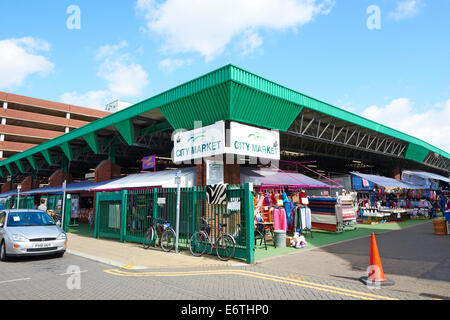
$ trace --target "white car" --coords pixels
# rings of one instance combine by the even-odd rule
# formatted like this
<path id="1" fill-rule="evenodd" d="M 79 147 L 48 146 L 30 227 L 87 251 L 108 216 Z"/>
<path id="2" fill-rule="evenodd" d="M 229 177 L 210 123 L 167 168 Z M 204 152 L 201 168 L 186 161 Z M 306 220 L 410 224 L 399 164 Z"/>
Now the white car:
<path id="1" fill-rule="evenodd" d="M 53 254 L 62 257 L 66 251 L 67 245 L 67 237 L 65 232 L 54 221 L 46 212 L 38 210 L 8 210 L 0 211 L 0 260 L 5 261 L 12 256 L 23 256 L 46 255 Z"/>

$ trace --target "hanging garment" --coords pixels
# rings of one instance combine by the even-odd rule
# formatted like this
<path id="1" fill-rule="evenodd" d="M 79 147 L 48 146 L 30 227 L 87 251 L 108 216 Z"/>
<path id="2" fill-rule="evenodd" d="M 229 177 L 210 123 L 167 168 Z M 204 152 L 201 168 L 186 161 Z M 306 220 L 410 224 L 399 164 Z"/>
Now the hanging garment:
<path id="1" fill-rule="evenodd" d="M 206 187 L 206 190 L 207 200 L 209 204 L 225 204 L 226 202 L 226 191 L 227 185 L 225 184 L 217 184 L 215 185 L 211 185 Z"/>
<path id="2" fill-rule="evenodd" d="M 265 193 L 265 204 L 266 206 L 270 206 L 271 204 L 271 194 L 269 193 Z"/>
<path id="3" fill-rule="evenodd" d="M 281 208 L 276 208 L 273 210 L 274 230 L 282 230 L 287 231 L 288 228 L 287 223 L 286 217 L 286 213 L 285 209 Z"/>
<path id="4" fill-rule="evenodd" d="M 305 210 L 306 225 L 306 229 L 309 229 L 309 231 L 312 227 L 311 213 L 311 209 L 308 207 L 306 207 Z"/>
<path id="5" fill-rule="evenodd" d="M 290 201 L 286 193 L 283 193 L 282 195 L 283 199 L 283 203 L 286 211 L 287 219 L 287 223 L 290 227 L 292 223 L 292 213 L 294 205 L 292 201 Z"/>

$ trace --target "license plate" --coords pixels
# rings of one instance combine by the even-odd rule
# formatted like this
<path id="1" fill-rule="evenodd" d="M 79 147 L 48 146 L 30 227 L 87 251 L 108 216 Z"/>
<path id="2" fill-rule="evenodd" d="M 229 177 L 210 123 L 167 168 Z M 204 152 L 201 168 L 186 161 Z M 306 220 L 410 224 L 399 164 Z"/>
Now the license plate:
<path id="1" fill-rule="evenodd" d="M 35 244 L 35 248 L 46 248 L 51 247 L 51 243 L 38 243 L 40 244 Z"/>

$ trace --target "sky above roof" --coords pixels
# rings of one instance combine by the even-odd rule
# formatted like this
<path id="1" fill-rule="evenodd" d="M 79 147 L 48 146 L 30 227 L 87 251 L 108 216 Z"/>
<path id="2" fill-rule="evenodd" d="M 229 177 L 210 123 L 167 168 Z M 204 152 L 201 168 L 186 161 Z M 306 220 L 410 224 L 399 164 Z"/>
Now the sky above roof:
<path id="1" fill-rule="evenodd" d="M 136 103 L 227 64 L 231 63 L 292 89 L 353 112 L 422 139 L 446 151 L 450 151 L 450 2 L 446 0 L 191 0 L 138 0 L 106 1 L 2 0 L 0 4 L 0 12 L 5 13 L 0 22 L 0 90 L 40 98 L 100 109 L 115 99 Z"/>

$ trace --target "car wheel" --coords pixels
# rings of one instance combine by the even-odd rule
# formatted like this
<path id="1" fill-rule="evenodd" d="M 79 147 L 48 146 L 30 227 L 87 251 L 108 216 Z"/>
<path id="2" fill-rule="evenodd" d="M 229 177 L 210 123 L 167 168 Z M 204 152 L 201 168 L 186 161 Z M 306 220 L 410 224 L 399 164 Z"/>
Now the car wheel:
<path id="1" fill-rule="evenodd" d="M 58 258 L 62 258 L 64 256 L 65 252 L 63 252 L 55 254 L 56 257 Z"/>
<path id="2" fill-rule="evenodd" d="M 0 248 L 0 261 L 3 261 L 4 262 L 8 260 L 8 258 L 6 252 L 5 244 L 3 241 Z"/>

